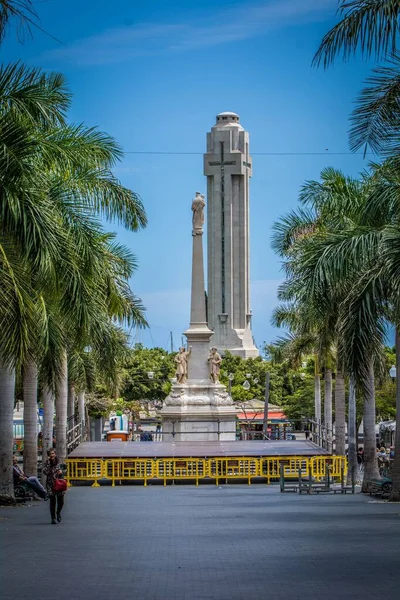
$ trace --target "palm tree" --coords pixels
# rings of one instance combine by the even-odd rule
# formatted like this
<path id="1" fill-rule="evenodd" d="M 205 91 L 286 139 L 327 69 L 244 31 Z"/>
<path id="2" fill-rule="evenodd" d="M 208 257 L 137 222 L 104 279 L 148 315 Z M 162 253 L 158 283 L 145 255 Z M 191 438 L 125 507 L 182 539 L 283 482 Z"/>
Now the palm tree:
<path id="1" fill-rule="evenodd" d="M 6 363 L 0 358 L 0 397 L 3 399 L 0 403 L 0 503 L 10 502 L 14 497 L 13 483 L 12 460 L 13 419 L 13 415 L 14 403 L 7 402 L 7 398 L 14 398 L 15 390 L 15 371 Z"/>
<path id="2" fill-rule="evenodd" d="M 332 318 L 330 329 L 337 336 L 339 353 L 338 357 L 340 372 L 344 369 L 353 378 L 358 377 L 364 391 L 364 415 L 366 459 L 365 482 L 378 475 L 375 457 L 375 403 L 372 361 L 380 355 L 382 344 L 382 338 L 378 331 L 373 338 L 376 343 L 366 346 L 361 350 L 354 347 L 354 331 L 349 331 L 349 316 L 356 306 L 357 296 L 353 297 L 354 291 L 359 287 L 353 283 L 359 273 L 351 262 L 345 263 L 346 270 L 340 277 L 331 273 L 327 274 L 328 265 L 336 259 L 337 267 L 343 264 L 343 257 L 339 252 L 333 255 L 331 247 L 327 248 L 328 240 L 339 240 L 355 227 L 357 227 L 372 183 L 364 179 L 359 182 L 346 178 L 340 173 L 328 169 L 323 172 L 322 182 L 308 182 L 302 191 L 301 200 L 313 208 L 313 213 L 298 212 L 285 220 L 285 225 L 293 239 L 291 252 L 287 253 L 285 267 L 289 277 L 286 287 L 294 294 L 296 301 L 319 310 L 321 315 Z M 344 407 L 340 407 L 337 417 L 344 419 Z M 344 431 L 344 423 L 339 422 L 339 431 Z M 351 464 L 355 459 L 355 451 L 350 457 Z M 344 397 L 338 394 L 335 398 L 339 401 Z M 359 328 L 359 321 L 355 321 L 354 326 Z M 353 431 L 354 423 L 348 428 Z M 278 234 L 282 237 L 282 227 Z M 353 409 L 349 414 L 353 415 Z"/>
<path id="3" fill-rule="evenodd" d="M 399 209 L 400 183 L 399 171 L 394 167 L 394 159 L 375 167 L 366 188 L 364 203 L 356 218 L 350 219 L 347 227 L 340 232 L 325 232 L 324 236 L 310 238 L 303 246 L 303 262 L 313 274 L 308 283 L 311 287 L 344 285 L 348 292 L 342 303 L 340 332 L 344 340 L 344 360 L 349 373 L 355 374 L 363 387 L 365 400 L 364 424 L 366 428 L 367 460 L 369 455 L 370 468 L 366 469 L 365 482 L 376 472 L 374 422 L 373 365 L 378 360 L 386 332 L 386 322 L 391 321 L 398 329 L 400 322 L 400 279 L 399 274 L 400 254 L 400 213 Z M 400 449 L 397 444 L 395 454 L 392 498 L 400 496 Z M 353 285 L 346 288 L 346 281 Z M 400 417 L 398 412 L 396 420 L 400 421 Z"/>
<path id="4" fill-rule="evenodd" d="M 111 168 L 122 152 L 111 138 L 93 130 L 65 125 L 64 115 L 70 99 L 61 76 L 43 75 L 40 71 L 16 65 L 0 70 L 0 127 L 2 151 L 0 155 L 0 243 L 2 276 L 0 321 L 3 326 L 0 337 L 0 356 L 11 383 L 14 365 L 35 362 L 46 348 L 49 329 L 48 307 L 55 304 L 58 316 L 64 319 L 72 318 L 78 332 L 87 330 L 88 319 L 98 312 L 98 290 L 102 292 L 101 314 L 105 314 L 106 308 L 104 293 L 110 291 L 107 302 L 113 301 L 119 310 L 129 305 L 132 318 L 144 323 L 142 308 L 122 277 L 122 265 L 115 272 L 119 282 L 110 287 L 112 275 L 110 269 L 94 290 L 86 284 L 101 273 L 98 261 L 94 272 L 93 253 L 101 246 L 103 259 L 105 239 L 94 216 L 99 213 L 116 220 L 135 231 L 147 223 L 141 200 L 112 176 Z M 65 396 L 59 384 L 65 380 L 65 360 L 61 360 L 57 377 L 61 399 Z M 59 407 L 59 440 L 63 440 L 64 414 L 64 408 Z M 117 291 L 123 300 L 116 302 Z M 113 254 L 108 247 L 106 256 Z"/>
<path id="5" fill-rule="evenodd" d="M 344 454 L 345 444 L 345 395 L 342 352 L 342 343 L 338 336 L 338 328 L 337 324 L 339 307 L 344 291 L 343 287 L 336 287 L 334 297 L 331 288 L 328 301 L 326 290 L 314 290 L 312 295 L 308 293 L 302 274 L 298 274 L 297 253 L 301 251 L 302 243 L 314 235 L 322 235 L 328 228 L 341 228 L 345 226 L 348 218 L 342 210 L 345 205 L 347 213 L 351 209 L 356 215 L 363 198 L 362 185 L 357 181 L 344 176 L 341 172 L 327 167 L 321 174 L 321 181 L 309 181 L 301 188 L 300 197 L 301 207 L 282 218 L 274 227 L 273 247 L 285 260 L 285 268 L 288 280 L 281 288 L 280 295 L 282 299 L 301 301 L 302 306 L 310 307 L 305 311 L 305 323 L 310 323 L 310 308 L 318 324 L 315 330 L 316 343 L 320 345 L 325 374 L 325 400 L 324 421 L 328 430 L 332 430 L 332 347 L 337 346 L 336 358 L 337 366 L 337 376 L 335 390 L 335 421 L 336 451 Z M 319 371 L 315 378 L 316 385 L 315 398 L 320 398 Z M 316 402 L 316 418 L 320 417 L 320 402 Z M 336 206 L 340 199 L 340 211 Z M 321 331 L 325 332 L 321 338 Z"/>
<path id="6" fill-rule="evenodd" d="M 273 312 L 271 319 L 271 323 L 276 327 L 287 327 L 290 332 L 285 336 L 281 337 L 273 343 L 288 361 L 290 365 L 294 368 L 298 367 L 305 355 L 314 354 L 314 414 L 318 429 L 322 424 L 321 413 L 321 391 L 320 370 L 319 366 L 321 358 L 319 351 L 320 347 L 318 333 L 318 327 L 315 322 L 315 314 L 313 315 L 309 307 L 299 306 L 293 303 L 278 306 Z M 277 296 L 281 299 L 288 298 L 287 292 L 284 292 L 282 288 Z"/>
<path id="7" fill-rule="evenodd" d="M 24 426 L 24 452 L 23 456 L 24 460 L 24 472 L 30 475 L 37 475 L 38 447 L 38 368 L 36 362 L 32 360 L 28 360 L 24 362 L 23 371 L 23 390 L 24 412 L 23 420 Z"/>
<path id="8" fill-rule="evenodd" d="M 47 453 L 53 446 L 54 411 L 55 407 L 55 398 L 54 391 L 49 386 L 45 384 L 42 391 L 43 408 L 44 420 L 43 418 L 42 441 L 42 461 L 44 461 L 47 455 Z M 41 477 L 45 480 L 44 473 Z"/>
<path id="9" fill-rule="evenodd" d="M 354 325 L 359 317 L 365 317 L 367 323 L 361 328 L 358 322 L 354 340 L 364 351 L 370 343 L 368 336 L 372 336 L 372 342 L 375 347 L 381 342 L 383 325 L 382 318 L 390 318 L 396 327 L 396 341 L 397 361 L 400 353 L 398 342 L 399 321 L 398 288 L 398 272 L 394 267 L 397 256 L 399 225 L 398 199 L 400 163 L 400 77 L 398 48 L 400 28 L 400 3 L 396 0 L 343 0 L 339 9 L 343 18 L 324 38 L 314 59 L 315 64 L 323 63 L 327 67 L 340 52 L 345 60 L 360 50 L 365 57 L 373 57 L 387 60 L 386 65 L 376 68 L 373 77 L 368 80 L 368 87 L 359 95 L 358 104 L 352 116 L 352 128 L 350 132 L 350 141 L 353 151 L 364 146 L 390 158 L 380 167 L 374 166 L 373 189 L 360 225 L 369 228 L 368 232 L 355 230 L 349 233 L 349 246 L 342 240 L 331 249 L 334 255 L 343 250 L 348 260 L 361 259 L 360 265 L 364 274 L 362 287 L 352 293 L 354 313 L 347 319 L 347 329 L 355 331 Z M 400 500 L 400 386 L 397 384 L 397 429 L 392 499 Z M 365 258 L 370 267 L 369 272 L 365 267 Z M 354 364 L 355 369 L 360 368 L 360 364 Z"/>

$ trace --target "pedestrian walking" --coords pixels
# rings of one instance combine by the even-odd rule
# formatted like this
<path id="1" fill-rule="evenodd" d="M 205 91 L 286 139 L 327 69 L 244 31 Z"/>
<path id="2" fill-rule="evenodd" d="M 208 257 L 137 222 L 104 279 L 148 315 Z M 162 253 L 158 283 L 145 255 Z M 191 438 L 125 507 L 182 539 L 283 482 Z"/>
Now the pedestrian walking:
<path id="1" fill-rule="evenodd" d="M 46 487 L 50 500 L 51 524 L 61 523 L 61 514 L 64 504 L 65 489 L 61 491 L 57 488 L 62 487 L 56 482 L 62 478 L 62 469 L 54 449 L 50 449 L 48 452 L 48 458 L 43 467 L 43 472 L 46 476 Z"/>

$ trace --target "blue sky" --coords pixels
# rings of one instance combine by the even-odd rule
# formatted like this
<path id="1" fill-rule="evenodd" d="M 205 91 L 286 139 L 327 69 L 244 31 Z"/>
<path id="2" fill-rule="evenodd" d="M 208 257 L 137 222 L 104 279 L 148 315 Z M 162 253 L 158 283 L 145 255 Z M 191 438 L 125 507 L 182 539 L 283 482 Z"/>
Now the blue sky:
<path id="1" fill-rule="evenodd" d="M 122 182 L 141 195 L 147 211 L 150 224 L 143 232 L 133 234 L 109 224 L 110 229 L 118 231 L 118 238 L 136 253 L 140 265 L 131 285 L 147 307 L 150 331 L 139 333 L 137 339 L 150 346 L 168 344 L 169 332 L 173 332 L 176 347 L 188 324 L 191 253 L 191 200 L 196 189 L 205 192 L 206 182 L 201 170 L 206 134 L 214 123 L 216 113 L 227 110 L 239 113 L 242 125 L 250 132 L 250 151 L 253 156 L 253 177 L 251 183 L 251 265 L 253 332 L 258 345 L 271 341 L 279 334 L 270 324 L 270 312 L 276 304 L 276 290 L 282 277 L 279 260 L 270 247 L 271 228 L 275 220 L 295 206 L 300 185 L 306 180 L 317 178 L 322 168 L 332 166 L 354 176 L 367 166 L 362 156 L 349 154 L 347 133 L 349 116 L 355 97 L 371 67 L 359 59 L 343 65 L 340 60 L 327 71 L 311 68 L 311 60 L 323 35 L 335 22 L 336 0 L 222 0 L 217 4 L 209 0 L 156 0 L 140 3 L 127 0 L 67 0 L 44 0 L 36 3 L 42 28 L 59 41 L 34 30 L 33 39 L 18 43 L 11 34 L 2 47 L 2 61 L 19 60 L 66 74 L 74 97 L 70 120 L 98 127 L 115 137 L 126 151 L 126 157 L 115 171 Z M 155 152 L 173 152 L 177 154 L 159 154 Z"/>

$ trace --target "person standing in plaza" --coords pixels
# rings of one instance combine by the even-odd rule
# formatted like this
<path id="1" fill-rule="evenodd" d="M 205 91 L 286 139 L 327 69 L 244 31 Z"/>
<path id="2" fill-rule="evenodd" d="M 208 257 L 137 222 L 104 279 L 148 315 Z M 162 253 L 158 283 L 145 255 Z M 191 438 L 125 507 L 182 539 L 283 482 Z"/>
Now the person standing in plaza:
<path id="1" fill-rule="evenodd" d="M 43 467 L 43 472 L 46 477 L 46 487 L 50 500 L 51 524 L 61 523 L 61 512 L 63 508 L 65 491 L 55 491 L 56 484 L 56 480 L 62 476 L 62 469 L 54 449 L 50 449 L 48 452 L 48 458 Z"/>

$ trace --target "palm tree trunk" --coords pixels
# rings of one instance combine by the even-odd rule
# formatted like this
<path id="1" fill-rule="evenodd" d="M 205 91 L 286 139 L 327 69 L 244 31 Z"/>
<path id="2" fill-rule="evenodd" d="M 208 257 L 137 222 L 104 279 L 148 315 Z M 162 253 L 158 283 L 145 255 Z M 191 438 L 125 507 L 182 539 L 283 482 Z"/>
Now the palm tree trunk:
<path id="1" fill-rule="evenodd" d="M 320 439 L 321 431 L 321 387 L 319 369 L 319 365 L 318 356 L 316 353 L 314 356 L 314 402 L 315 406 L 314 409 L 316 425 L 316 439 L 312 440 L 320 445 L 321 445 L 321 437 Z"/>
<path id="2" fill-rule="evenodd" d="M 26 361 L 23 366 L 23 387 L 24 415 L 23 419 L 24 425 L 24 440 L 23 467 L 24 471 L 27 476 L 36 476 L 37 472 L 38 452 L 37 448 L 38 438 L 38 406 L 37 402 L 38 386 L 38 372 L 37 365 L 32 361 Z"/>
<path id="3" fill-rule="evenodd" d="M 376 419 L 375 396 L 375 386 L 373 361 L 370 362 L 368 375 L 364 389 L 364 407 L 363 414 L 364 436 L 364 475 L 362 485 L 362 492 L 369 492 L 369 481 L 379 478 L 379 472 L 376 454 L 376 435 L 375 431 Z"/>
<path id="4" fill-rule="evenodd" d="M 351 483 L 352 477 L 353 472 L 355 477 L 357 466 L 356 434 L 356 386 L 354 377 L 350 377 L 349 394 L 348 419 L 348 467 L 347 484 Z"/>
<path id="5" fill-rule="evenodd" d="M 0 461 L 0 503 L 7 503 L 14 502 L 14 494 L 12 464 L 13 452 L 13 416 L 15 393 L 15 371 L 3 363 L 0 358 Z"/>
<path id="6" fill-rule="evenodd" d="M 319 374 L 315 374 L 314 381 L 314 392 L 315 410 L 316 432 L 317 438 L 312 440 L 320 445 L 321 445 L 321 441 L 320 437 L 321 431 L 321 387 L 320 378 Z"/>
<path id="7" fill-rule="evenodd" d="M 79 421 L 84 427 L 85 419 L 85 393 L 82 391 L 78 393 L 78 405 Z"/>
<path id="8" fill-rule="evenodd" d="M 68 419 L 72 417 L 74 417 L 73 416 L 75 412 L 75 387 L 73 382 L 69 382 L 68 385 L 68 404 L 67 413 Z"/>
<path id="9" fill-rule="evenodd" d="M 43 407 L 44 417 L 43 432 L 42 445 L 43 443 L 42 452 L 42 464 L 44 463 L 47 457 L 47 453 L 49 449 L 53 447 L 53 438 L 54 416 L 54 395 L 52 391 L 46 386 L 44 386 L 43 391 Z M 45 481 L 45 477 L 42 473 L 42 480 Z"/>
<path id="10" fill-rule="evenodd" d="M 396 502 L 400 501 L 400 328 L 397 326 L 395 337 L 396 361 L 396 369 L 397 373 L 396 384 L 396 421 L 395 444 L 395 455 L 391 472 L 393 487 L 388 501 Z"/>
<path id="11" fill-rule="evenodd" d="M 325 369 L 324 390 L 324 421 L 326 433 L 327 445 L 327 450 L 331 452 L 332 450 L 332 371 L 329 367 Z"/>
<path id="12" fill-rule="evenodd" d="M 338 371 L 336 376 L 335 393 L 335 453 L 340 456 L 345 456 L 345 383 L 343 373 Z"/>
<path id="13" fill-rule="evenodd" d="M 67 439 L 66 435 L 67 429 L 67 415 L 68 393 L 68 372 L 67 355 L 65 351 L 62 360 L 60 373 L 56 388 L 56 447 L 57 455 L 61 463 L 65 461 L 67 454 Z"/>

